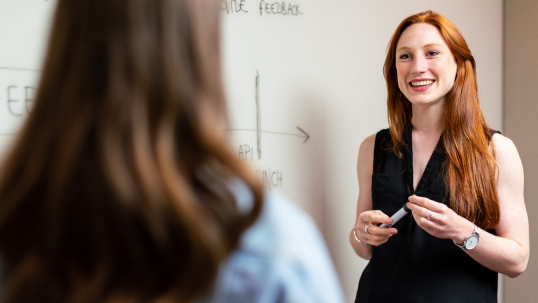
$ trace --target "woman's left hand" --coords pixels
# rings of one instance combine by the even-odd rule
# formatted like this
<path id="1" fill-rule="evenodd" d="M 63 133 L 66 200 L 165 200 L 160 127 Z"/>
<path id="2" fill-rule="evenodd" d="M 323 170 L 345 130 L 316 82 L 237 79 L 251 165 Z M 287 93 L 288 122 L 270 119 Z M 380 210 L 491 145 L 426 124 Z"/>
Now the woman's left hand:
<path id="1" fill-rule="evenodd" d="M 455 212 L 446 205 L 426 198 L 414 195 L 409 197 L 409 201 L 406 206 L 410 209 L 415 220 L 420 227 L 433 236 L 444 239 L 452 239 L 457 241 L 463 236 L 459 236 L 462 232 L 471 234 L 474 228 L 473 223 L 455 213 Z"/>

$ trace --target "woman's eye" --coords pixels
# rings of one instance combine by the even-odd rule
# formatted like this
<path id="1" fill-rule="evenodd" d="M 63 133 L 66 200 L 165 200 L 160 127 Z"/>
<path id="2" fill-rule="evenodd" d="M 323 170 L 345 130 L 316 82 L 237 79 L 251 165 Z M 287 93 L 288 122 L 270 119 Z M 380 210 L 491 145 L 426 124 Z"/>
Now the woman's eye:
<path id="1" fill-rule="evenodd" d="M 438 55 L 438 52 L 434 51 L 430 51 L 426 54 L 428 54 L 428 56 L 434 56 Z"/>
<path id="2" fill-rule="evenodd" d="M 400 54 L 399 59 L 408 59 L 409 57 L 409 55 L 405 54 L 401 55 Z"/>

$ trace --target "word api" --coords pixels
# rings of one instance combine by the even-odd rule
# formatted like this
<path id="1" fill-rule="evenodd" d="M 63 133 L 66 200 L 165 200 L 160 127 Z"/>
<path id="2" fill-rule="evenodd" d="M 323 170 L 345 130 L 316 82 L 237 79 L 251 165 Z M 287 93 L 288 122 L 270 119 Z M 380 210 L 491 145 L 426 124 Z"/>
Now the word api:
<path id="1" fill-rule="evenodd" d="M 251 163 L 253 160 L 254 149 L 249 146 L 250 145 L 244 144 L 242 145 L 240 145 L 238 155 L 240 160 L 244 162 L 250 161 Z"/>

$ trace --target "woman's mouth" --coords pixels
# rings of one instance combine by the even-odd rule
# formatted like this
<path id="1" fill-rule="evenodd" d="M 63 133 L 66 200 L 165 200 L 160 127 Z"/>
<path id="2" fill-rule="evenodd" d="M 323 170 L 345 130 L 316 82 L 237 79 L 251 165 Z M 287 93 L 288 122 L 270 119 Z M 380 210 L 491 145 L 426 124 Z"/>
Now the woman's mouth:
<path id="1" fill-rule="evenodd" d="M 422 91 L 427 89 L 436 81 L 432 80 L 419 80 L 417 81 L 413 81 L 409 83 L 412 89 L 416 91 Z"/>

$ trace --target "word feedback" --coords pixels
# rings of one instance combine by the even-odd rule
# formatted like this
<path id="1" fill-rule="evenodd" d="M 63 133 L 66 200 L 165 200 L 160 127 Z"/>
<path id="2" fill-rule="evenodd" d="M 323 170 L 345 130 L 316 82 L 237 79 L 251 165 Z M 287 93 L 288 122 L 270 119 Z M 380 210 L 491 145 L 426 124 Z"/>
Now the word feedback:
<path id="1" fill-rule="evenodd" d="M 285 15 L 294 16 L 303 15 L 299 8 L 299 4 L 293 4 L 284 2 L 259 0 L 259 6 L 260 16 L 275 15 Z M 227 14 L 249 13 L 248 7 L 247 9 L 248 4 L 255 5 L 252 0 L 221 0 L 221 11 L 226 11 Z"/>
<path id="2" fill-rule="evenodd" d="M 286 4 L 286 2 L 275 2 L 273 3 L 269 2 L 267 3 L 263 0 L 261 0 L 259 5 L 260 15 L 267 14 L 267 15 L 272 14 L 290 15 L 292 16 L 303 15 L 303 13 L 299 11 L 299 5 L 293 5 L 290 3 Z"/>

